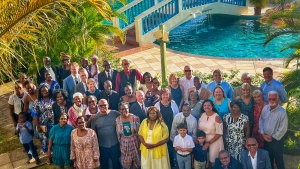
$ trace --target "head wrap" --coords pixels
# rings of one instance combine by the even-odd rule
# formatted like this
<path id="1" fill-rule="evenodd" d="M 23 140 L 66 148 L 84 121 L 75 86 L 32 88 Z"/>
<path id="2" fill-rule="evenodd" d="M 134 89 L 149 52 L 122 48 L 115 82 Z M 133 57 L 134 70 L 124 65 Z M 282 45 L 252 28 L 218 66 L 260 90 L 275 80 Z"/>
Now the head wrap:
<path id="1" fill-rule="evenodd" d="M 72 56 L 65 54 L 67 53 L 62 52 L 60 53 L 60 57 L 62 60 L 65 56 L 66 57 L 70 59 L 72 58 Z"/>
<path id="2" fill-rule="evenodd" d="M 79 92 L 77 92 L 73 94 L 73 98 L 75 98 L 76 96 L 80 96 L 78 97 L 83 98 L 83 95 Z"/>

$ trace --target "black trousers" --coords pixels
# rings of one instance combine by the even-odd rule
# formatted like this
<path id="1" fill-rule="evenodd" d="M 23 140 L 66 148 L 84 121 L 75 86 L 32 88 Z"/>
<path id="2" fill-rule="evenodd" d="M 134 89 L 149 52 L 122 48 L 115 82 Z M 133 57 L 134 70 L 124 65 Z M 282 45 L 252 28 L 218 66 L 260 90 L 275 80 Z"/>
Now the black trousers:
<path id="1" fill-rule="evenodd" d="M 283 154 L 284 144 L 284 138 L 286 137 L 284 137 L 280 140 L 279 141 L 273 138 L 271 142 L 264 142 L 264 146 L 265 150 L 267 150 L 269 154 L 271 164 L 272 168 L 273 169 L 274 169 L 273 163 L 274 165 L 274 160 L 275 160 L 277 168 L 278 169 L 282 169 L 286 168 L 284 166 Z"/>

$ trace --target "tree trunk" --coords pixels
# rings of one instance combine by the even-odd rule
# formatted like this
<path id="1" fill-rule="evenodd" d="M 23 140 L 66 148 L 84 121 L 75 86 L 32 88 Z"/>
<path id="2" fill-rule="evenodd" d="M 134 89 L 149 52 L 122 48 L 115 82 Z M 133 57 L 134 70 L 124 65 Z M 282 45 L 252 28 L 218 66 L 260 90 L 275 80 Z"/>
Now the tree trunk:
<path id="1" fill-rule="evenodd" d="M 263 9 L 259 7 L 255 7 L 254 10 L 254 15 L 261 15 L 261 10 Z"/>

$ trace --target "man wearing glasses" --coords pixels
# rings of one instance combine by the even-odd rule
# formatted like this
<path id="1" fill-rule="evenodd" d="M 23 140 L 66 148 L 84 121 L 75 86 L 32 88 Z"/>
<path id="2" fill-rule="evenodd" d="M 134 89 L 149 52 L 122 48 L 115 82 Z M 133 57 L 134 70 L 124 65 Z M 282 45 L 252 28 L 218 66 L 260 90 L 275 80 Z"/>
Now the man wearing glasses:
<path id="1" fill-rule="evenodd" d="M 214 164 L 213 169 L 240 169 L 242 168 L 240 163 L 234 158 L 230 156 L 229 152 L 225 150 L 221 150 L 219 153 L 219 159 L 218 157 L 215 161 L 215 166 Z"/>
<path id="2" fill-rule="evenodd" d="M 115 121 L 118 116 L 120 116 L 120 112 L 119 112 L 115 110 L 110 110 L 108 109 L 109 105 L 107 101 L 108 100 L 102 99 L 98 101 L 98 108 L 99 106 L 100 111 L 92 120 L 91 124 L 91 128 L 94 129 L 97 135 L 99 147 L 100 155 L 100 160 L 101 168 L 105 169 L 110 168 L 109 165 L 109 159 L 113 160 L 112 161 L 112 167 L 113 169 L 117 169 L 121 168 L 120 165 L 119 159 L 120 155 L 120 148 L 117 136 L 116 129 Z"/>
<path id="3" fill-rule="evenodd" d="M 104 90 L 104 82 L 108 80 L 112 82 L 112 90 L 115 90 L 116 88 L 116 77 L 118 73 L 118 71 L 113 69 L 112 68 L 110 62 L 106 60 L 103 61 L 103 66 L 104 70 L 98 74 L 98 89 L 100 90 Z"/>
<path id="4" fill-rule="evenodd" d="M 191 67 L 191 66 L 188 65 L 184 67 L 184 74 L 185 76 L 179 79 L 179 84 L 183 85 L 184 89 L 184 100 L 187 104 L 188 100 L 188 89 L 194 86 L 194 76 L 192 75 L 193 71 Z"/>
<path id="5" fill-rule="evenodd" d="M 119 93 L 120 97 L 125 95 L 124 88 L 128 82 L 131 84 L 133 90 L 133 94 L 137 93 L 136 92 L 136 88 L 137 80 L 141 82 L 142 82 L 143 78 L 143 77 L 140 72 L 136 69 L 130 69 L 130 64 L 128 60 L 123 58 L 122 63 L 123 70 L 117 74 L 116 79 L 116 91 Z"/>
<path id="6" fill-rule="evenodd" d="M 286 133 L 288 125 L 288 121 L 286 111 L 283 107 L 279 105 L 279 96 L 277 92 L 275 91 L 270 91 L 268 94 L 268 101 L 269 105 L 267 105 L 263 108 L 259 121 L 259 133 L 261 133 L 263 137 L 264 141 L 264 148 L 268 151 L 271 163 L 273 164 L 273 163 L 275 159 L 276 163 L 277 169 L 284 169 L 283 153 L 284 143 L 284 136 Z M 274 169 L 274 166 L 271 167 Z"/>
<path id="7" fill-rule="evenodd" d="M 258 148 L 258 144 L 255 138 L 248 138 L 246 141 L 246 146 L 247 150 L 244 150 L 241 154 L 241 158 L 242 168 L 245 169 L 271 169 L 271 165 L 268 152 L 262 149 L 260 149 Z"/>

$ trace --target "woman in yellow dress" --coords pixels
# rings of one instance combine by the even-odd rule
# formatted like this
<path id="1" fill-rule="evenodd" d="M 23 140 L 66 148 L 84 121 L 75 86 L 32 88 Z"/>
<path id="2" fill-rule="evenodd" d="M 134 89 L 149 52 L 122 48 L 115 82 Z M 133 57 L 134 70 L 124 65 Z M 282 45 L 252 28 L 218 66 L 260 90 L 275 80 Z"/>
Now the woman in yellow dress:
<path id="1" fill-rule="evenodd" d="M 141 142 L 140 148 L 141 152 L 141 168 L 144 169 L 159 169 L 157 168 L 166 169 L 170 169 L 170 164 L 168 152 L 167 147 L 167 143 L 169 139 L 169 135 L 168 128 L 164 122 L 163 122 L 161 113 L 159 111 L 156 107 L 153 106 L 149 107 L 149 108 L 147 112 L 147 118 L 143 120 L 140 126 L 138 134 L 139 134 L 139 138 Z"/>

